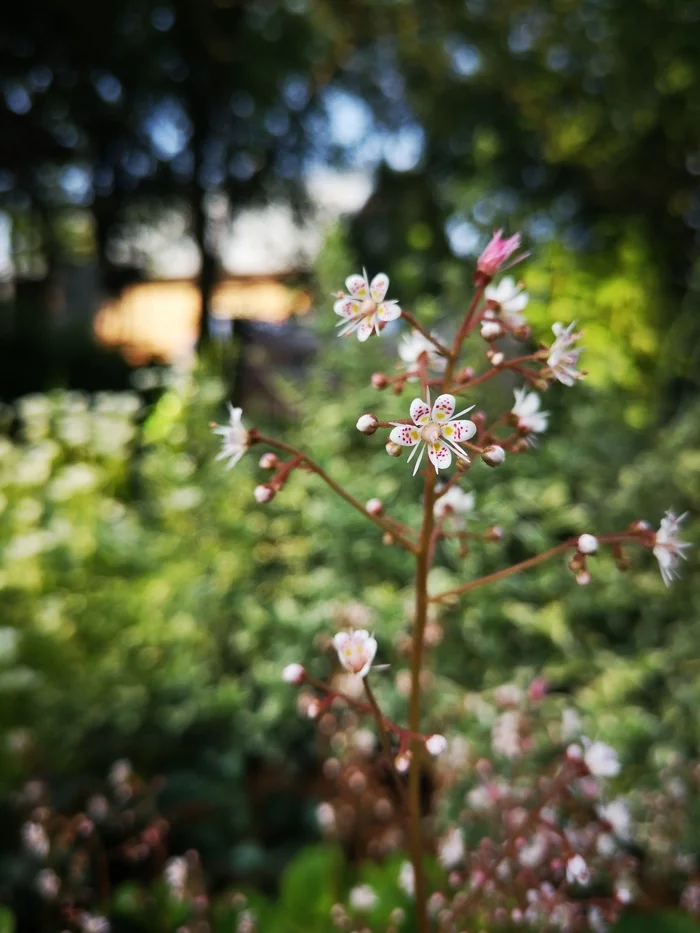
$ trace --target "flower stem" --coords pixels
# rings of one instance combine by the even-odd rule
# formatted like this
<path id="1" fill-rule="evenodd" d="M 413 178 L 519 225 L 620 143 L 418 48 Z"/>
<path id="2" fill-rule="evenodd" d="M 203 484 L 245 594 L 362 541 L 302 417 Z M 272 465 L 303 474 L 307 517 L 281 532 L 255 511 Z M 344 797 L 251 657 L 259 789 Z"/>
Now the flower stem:
<path id="1" fill-rule="evenodd" d="M 409 712 L 409 730 L 417 734 L 420 730 L 420 680 L 424 637 L 428 608 L 427 579 L 430 565 L 433 512 L 435 497 L 435 474 L 428 468 L 425 481 L 422 524 L 419 544 L 416 556 L 416 595 L 411 664 L 411 690 Z M 427 933 L 428 927 L 426 904 L 427 900 L 425 878 L 423 870 L 423 853 L 421 824 L 422 820 L 420 790 L 420 778 L 422 755 L 422 745 L 414 740 L 409 776 L 410 841 L 411 859 L 414 872 L 417 925 L 418 933 Z"/>
<path id="2" fill-rule="evenodd" d="M 311 459 L 308 455 L 294 447 L 276 439 L 265 436 L 256 431 L 249 432 L 251 438 L 250 443 L 262 443 L 299 457 L 299 463 L 318 476 L 341 498 L 380 528 L 392 535 L 395 541 L 407 550 L 413 553 L 417 552 L 417 545 L 402 534 L 382 517 L 371 515 L 361 503 L 330 477 L 320 465 Z"/>
<path id="3" fill-rule="evenodd" d="M 452 380 L 455 364 L 458 359 L 463 341 L 467 335 L 472 317 L 481 302 L 486 285 L 486 282 L 477 286 L 471 301 L 461 325 L 455 337 L 450 353 L 449 353 L 447 366 L 444 374 L 443 381 L 444 386 L 449 386 Z"/>
<path id="4" fill-rule="evenodd" d="M 399 802 L 403 802 L 405 798 L 405 787 L 396 769 L 395 764 L 394 757 L 389 739 L 388 733 L 385 727 L 385 720 L 366 676 L 363 680 L 364 690 L 374 715 L 381 741 L 396 788 Z"/>

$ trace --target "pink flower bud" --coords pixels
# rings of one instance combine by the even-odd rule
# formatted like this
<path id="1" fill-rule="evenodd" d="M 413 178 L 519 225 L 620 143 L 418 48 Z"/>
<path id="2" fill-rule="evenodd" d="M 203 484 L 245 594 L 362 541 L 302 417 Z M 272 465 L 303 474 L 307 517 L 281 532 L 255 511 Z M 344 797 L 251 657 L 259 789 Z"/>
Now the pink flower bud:
<path id="1" fill-rule="evenodd" d="M 356 424 L 357 430 L 366 435 L 371 435 L 375 433 L 377 429 L 378 421 L 376 417 L 371 413 L 366 413 L 359 418 Z"/>
<path id="2" fill-rule="evenodd" d="M 502 447 L 495 445 L 491 445 L 482 453 L 482 460 L 488 465 L 492 467 L 498 467 L 505 461 L 505 452 Z"/>
<path id="3" fill-rule="evenodd" d="M 502 230 L 497 230 L 494 234 L 477 261 L 477 271 L 490 278 L 495 275 L 503 264 L 520 245 L 521 239 L 520 233 L 504 239 Z"/>
<path id="4" fill-rule="evenodd" d="M 264 504 L 270 502 L 274 497 L 276 493 L 272 486 L 265 484 L 260 484 L 254 488 L 254 496 L 256 501 L 260 504 Z"/>
<path id="5" fill-rule="evenodd" d="M 569 760 L 574 761 L 581 761 L 583 758 L 583 750 L 578 744 L 572 744 L 567 747 L 566 752 L 566 756 Z"/>
<path id="6" fill-rule="evenodd" d="M 302 683 L 305 677 L 305 669 L 300 663 L 293 663 L 288 665 L 283 669 L 282 676 L 283 681 L 287 683 L 298 685 Z"/>
<path id="7" fill-rule="evenodd" d="M 588 555 L 596 553 L 598 549 L 598 541 L 596 537 L 590 534 L 582 534 L 578 539 L 577 546 L 580 553 Z"/>
<path id="8" fill-rule="evenodd" d="M 425 746 L 427 751 L 434 756 L 438 756 L 447 749 L 447 740 L 442 734 L 434 734 L 426 739 Z"/>
<path id="9" fill-rule="evenodd" d="M 371 378 L 371 383 L 373 387 L 378 390 L 384 389 L 388 384 L 388 379 L 383 373 L 375 372 Z"/>
<path id="10" fill-rule="evenodd" d="M 401 454 L 401 446 L 391 441 L 388 441 L 385 446 L 385 449 L 388 455 L 394 457 L 399 457 Z"/>
<path id="11" fill-rule="evenodd" d="M 272 470 L 277 468 L 279 461 L 277 455 L 272 452 L 266 452 L 261 457 L 259 461 L 259 467 L 264 470 Z"/>
<path id="12" fill-rule="evenodd" d="M 381 501 L 377 498 L 373 498 L 367 501 L 365 508 L 368 514 L 377 517 L 381 516 L 383 512 L 383 505 Z"/>

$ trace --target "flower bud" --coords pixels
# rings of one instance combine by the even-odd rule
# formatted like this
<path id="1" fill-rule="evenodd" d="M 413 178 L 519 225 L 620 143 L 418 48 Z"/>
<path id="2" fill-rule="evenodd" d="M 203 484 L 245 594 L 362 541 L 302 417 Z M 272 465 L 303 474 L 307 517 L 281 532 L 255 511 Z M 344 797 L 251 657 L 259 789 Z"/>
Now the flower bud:
<path id="1" fill-rule="evenodd" d="M 488 465 L 492 467 L 498 467 L 505 461 L 505 451 L 498 445 L 491 445 L 482 453 L 482 460 Z"/>
<path id="2" fill-rule="evenodd" d="M 490 526 L 487 530 L 485 537 L 487 540 L 494 541 L 500 541 L 503 537 L 503 529 L 499 526 Z"/>
<path id="3" fill-rule="evenodd" d="M 285 683 L 288 683 L 298 685 L 303 682 L 305 675 L 305 669 L 300 663 L 291 663 L 284 668 L 282 674 L 282 678 Z"/>
<path id="4" fill-rule="evenodd" d="M 486 355 L 488 359 L 494 367 L 500 366 L 504 361 L 505 357 L 502 352 L 498 351 L 489 350 Z"/>
<path id="5" fill-rule="evenodd" d="M 503 329 L 498 321 L 483 321 L 481 328 L 481 337 L 485 340 L 492 341 L 497 339 L 503 335 Z"/>
<path id="6" fill-rule="evenodd" d="M 272 452 L 266 452 L 261 457 L 259 461 L 259 467 L 264 470 L 272 470 L 277 468 L 279 461 L 277 455 Z"/>
<path id="7" fill-rule="evenodd" d="M 426 739 L 425 746 L 427 751 L 434 756 L 438 756 L 447 749 L 447 740 L 442 734 L 433 734 Z"/>
<path id="8" fill-rule="evenodd" d="M 385 446 L 385 449 L 388 455 L 394 457 L 399 457 L 401 454 L 401 446 L 389 440 Z"/>
<path id="9" fill-rule="evenodd" d="M 397 772 L 401 774 L 405 773 L 409 770 L 411 757 L 410 751 L 405 751 L 397 756 L 394 763 Z"/>
<path id="10" fill-rule="evenodd" d="M 576 744 L 572 744 L 567 747 L 566 752 L 566 757 L 571 761 L 581 761 L 583 758 L 583 751 L 581 747 Z"/>
<path id="11" fill-rule="evenodd" d="M 270 502 L 274 497 L 276 493 L 272 486 L 265 484 L 260 484 L 254 488 L 254 497 L 259 504 L 264 504 Z"/>
<path id="12" fill-rule="evenodd" d="M 456 378 L 458 382 L 463 382 L 470 381 L 474 376 L 474 368 L 469 366 L 465 367 L 459 371 Z"/>
<path id="13" fill-rule="evenodd" d="M 367 501 L 365 508 L 368 514 L 377 517 L 381 516 L 383 512 L 383 505 L 381 501 L 377 498 L 373 498 Z"/>
<path id="14" fill-rule="evenodd" d="M 643 520 L 638 520 L 630 524 L 629 529 L 630 531 L 638 533 L 648 531 L 652 528 L 649 523 Z"/>
<path id="15" fill-rule="evenodd" d="M 531 334 L 531 330 L 529 326 L 525 325 L 513 329 L 512 333 L 515 338 L 522 341 L 529 339 Z"/>
<path id="16" fill-rule="evenodd" d="M 587 585 L 591 582 L 592 578 L 590 573 L 586 570 L 582 570 L 577 572 L 575 578 L 577 584 L 582 585 Z"/>
<path id="17" fill-rule="evenodd" d="M 306 709 L 306 714 L 309 719 L 316 719 L 321 711 L 321 705 L 318 700 L 312 699 L 309 703 Z"/>
<path id="18" fill-rule="evenodd" d="M 597 552 L 598 548 L 598 541 L 596 537 L 590 534 L 582 534 L 578 539 L 577 546 L 580 553 L 585 554 L 593 554 Z"/>
<path id="19" fill-rule="evenodd" d="M 371 383 L 373 387 L 378 390 L 384 389 L 388 384 L 387 377 L 383 373 L 375 372 L 371 378 Z"/>
<path id="20" fill-rule="evenodd" d="M 385 532 L 383 536 L 382 541 L 383 545 L 388 546 L 395 544 L 395 539 L 393 535 L 389 532 Z"/>
<path id="21" fill-rule="evenodd" d="M 356 424 L 357 430 L 366 435 L 371 435 L 376 432 L 378 424 L 377 418 L 372 413 L 366 413 L 359 418 Z"/>

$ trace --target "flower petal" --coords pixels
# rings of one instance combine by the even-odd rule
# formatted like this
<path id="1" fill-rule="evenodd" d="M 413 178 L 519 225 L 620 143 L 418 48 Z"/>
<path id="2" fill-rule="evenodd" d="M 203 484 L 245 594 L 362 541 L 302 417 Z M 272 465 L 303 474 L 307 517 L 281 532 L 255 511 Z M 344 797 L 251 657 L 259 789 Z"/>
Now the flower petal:
<path id="1" fill-rule="evenodd" d="M 390 321 L 398 319 L 401 315 L 401 309 L 395 301 L 390 301 L 388 302 L 384 302 L 379 305 L 377 311 L 380 320 L 385 321 Z"/>
<path id="2" fill-rule="evenodd" d="M 436 400 L 433 406 L 432 413 L 432 420 L 438 422 L 446 422 L 454 413 L 456 405 L 455 396 L 448 394 L 441 394 Z"/>
<path id="3" fill-rule="evenodd" d="M 370 295 L 373 301 L 377 303 L 382 302 L 387 292 L 389 284 L 389 277 L 384 273 L 378 273 L 372 280 L 370 287 Z"/>
<path id="4" fill-rule="evenodd" d="M 448 447 L 440 440 L 435 443 L 426 445 L 428 449 L 428 456 L 432 464 L 435 466 L 436 470 L 448 468 L 451 464 L 452 460 L 452 455 Z"/>
<path id="5" fill-rule="evenodd" d="M 446 424 L 442 428 L 442 433 L 449 441 L 460 443 L 468 440 L 472 438 L 476 432 L 477 428 L 474 422 L 465 419 L 452 421 Z"/>
<path id="6" fill-rule="evenodd" d="M 337 651 L 341 651 L 347 644 L 350 639 L 349 633 L 345 632 L 340 632 L 333 636 L 333 644 Z"/>
<path id="7" fill-rule="evenodd" d="M 398 425 L 390 431 L 389 439 L 393 442 L 402 446 L 413 446 L 419 442 L 420 436 L 418 429 L 414 426 L 410 425 Z"/>
<path id="8" fill-rule="evenodd" d="M 367 661 L 358 673 L 358 674 L 362 679 L 366 676 L 370 669 L 377 651 L 377 643 L 376 639 L 372 637 L 368 637 L 364 644 L 364 649 L 367 657 Z"/>
<path id="9" fill-rule="evenodd" d="M 361 302 L 355 299 L 349 297 L 345 297 L 335 302 L 333 309 L 336 314 L 344 318 L 351 318 L 360 313 Z"/>
<path id="10" fill-rule="evenodd" d="M 417 398 L 412 401 L 410 408 L 410 416 L 416 425 L 426 425 L 430 420 L 430 407 L 426 402 L 419 398 Z"/>
<path id="11" fill-rule="evenodd" d="M 357 334 L 359 342 L 365 342 L 373 332 L 375 324 L 375 315 L 371 314 L 364 318 L 359 325 L 357 329 Z"/>
<path id="12" fill-rule="evenodd" d="M 346 286 L 348 290 L 354 298 L 365 299 L 369 297 L 369 286 L 365 277 L 358 274 L 353 274 L 346 279 Z"/>

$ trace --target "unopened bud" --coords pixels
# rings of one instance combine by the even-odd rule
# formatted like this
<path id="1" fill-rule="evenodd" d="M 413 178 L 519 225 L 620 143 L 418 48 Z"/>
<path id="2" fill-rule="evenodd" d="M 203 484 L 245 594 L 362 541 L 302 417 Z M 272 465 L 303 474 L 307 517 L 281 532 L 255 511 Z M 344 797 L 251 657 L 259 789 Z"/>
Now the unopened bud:
<path id="1" fill-rule="evenodd" d="M 533 386 L 534 389 L 539 392 L 543 392 L 547 390 L 548 386 L 548 381 L 543 378 L 539 378 L 534 381 Z"/>
<path id="2" fill-rule="evenodd" d="M 261 457 L 259 461 L 259 467 L 264 470 L 272 470 L 277 468 L 279 461 L 277 455 L 271 452 L 266 452 Z"/>
<path id="3" fill-rule="evenodd" d="M 395 542 L 395 537 L 389 532 L 387 532 L 383 535 L 382 542 L 385 546 L 392 546 Z"/>
<path id="4" fill-rule="evenodd" d="M 401 454 L 401 446 L 397 444 L 392 441 L 388 441 L 385 446 L 385 449 L 388 455 L 394 457 L 399 457 Z"/>
<path id="5" fill-rule="evenodd" d="M 585 570 L 581 570 L 576 574 L 575 579 L 578 585 L 587 585 L 591 582 L 592 578 L 589 572 Z"/>
<path id="6" fill-rule="evenodd" d="M 254 497 L 259 504 L 264 504 L 270 502 L 276 494 L 274 489 L 269 484 L 260 484 L 254 488 Z"/>
<path id="7" fill-rule="evenodd" d="M 471 380 L 474 376 L 474 368 L 469 366 L 464 368 L 459 371 L 456 378 L 458 382 L 465 382 Z"/>
<path id="8" fill-rule="evenodd" d="M 471 415 L 471 419 L 477 427 L 477 429 L 481 429 L 484 425 L 487 419 L 487 415 L 484 411 L 480 410 L 475 412 Z"/>
<path id="9" fill-rule="evenodd" d="M 440 734 L 433 734 L 426 739 L 425 746 L 427 751 L 433 756 L 437 756 L 443 753 L 446 749 L 448 744 L 446 738 Z"/>
<path id="10" fill-rule="evenodd" d="M 371 435 L 376 432 L 378 424 L 377 418 L 372 413 L 366 413 L 359 418 L 356 424 L 357 430 L 366 435 Z"/>
<path id="11" fill-rule="evenodd" d="M 288 665 L 283 669 L 282 676 L 283 681 L 287 683 L 298 685 L 303 682 L 305 675 L 305 669 L 301 664 L 293 663 Z"/>
<path id="12" fill-rule="evenodd" d="M 377 498 L 373 498 L 367 501 L 365 508 L 368 514 L 373 516 L 378 517 L 383 514 L 383 505 L 381 501 Z"/>
<path id="13" fill-rule="evenodd" d="M 629 530 L 636 533 L 645 532 L 651 530 L 649 523 L 643 520 L 638 520 L 630 524 Z"/>
<path id="14" fill-rule="evenodd" d="M 308 718 L 313 719 L 317 718 L 321 711 L 321 705 L 318 700 L 312 699 L 309 703 L 306 709 L 306 714 Z"/>
<path id="15" fill-rule="evenodd" d="M 578 539 L 577 544 L 578 550 L 583 554 L 593 554 L 597 552 L 598 548 L 598 541 L 596 537 L 590 534 L 582 534 Z"/>
<path id="16" fill-rule="evenodd" d="M 567 747 L 566 752 L 566 757 L 571 761 L 581 761 L 583 758 L 583 751 L 581 747 L 576 744 L 572 744 Z"/>
<path id="17" fill-rule="evenodd" d="M 492 467 L 498 467 L 505 461 L 505 452 L 502 447 L 495 445 L 491 445 L 482 453 L 482 460 L 488 465 Z"/>
<path id="18" fill-rule="evenodd" d="M 485 535 L 485 539 L 492 541 L 500 541 L 503 537 L 503 529 L 499 526 L 489 526 Z"/>
<path id="19" fill-rule="evenodd" d="M 405 773 L 409 770 L 411 757 L 410 751 L 406 751 L 397 756 L 394 763 L 397 771 L 401 774 Z"/>
<path id="20" fill-rule="evenodd" d="M 503 330 L 499 322 L 489 320 L 483 322 L 481 328 L 481 337 L 489 342 L 497 339 L 503 335 Z"/>
<path id="21" fill-rule="evenodd" d="M 371 378 L 371 383 L 373 387 L 378 390 L 384 389 L 388 384 L 388 379 L 384 374 L 379 372 L 375 372 Z"/>
<path id="22" fill-rule="evenodd" d="M 487 358 L 495 368 L 499 366 L 504 362 L 505 357 L 502 352 L 498 351 L 489 350 L 486 355 Z"/>

